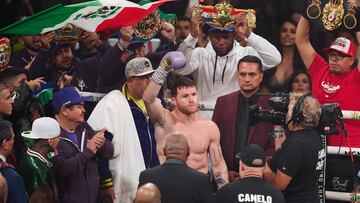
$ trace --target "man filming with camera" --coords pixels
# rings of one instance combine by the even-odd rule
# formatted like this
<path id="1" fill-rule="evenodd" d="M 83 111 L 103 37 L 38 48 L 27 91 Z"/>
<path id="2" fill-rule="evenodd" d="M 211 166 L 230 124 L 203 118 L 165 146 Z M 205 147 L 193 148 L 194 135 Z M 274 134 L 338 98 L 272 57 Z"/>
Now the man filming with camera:
<path id="1" fill-rule="evenodd" d="M 321 113 L 321 108 L 319 102 L 313 97 L 308 94 L 301 95 L 297 94 L 291 94 L 286 117 L 287 129 L 289 132 L 281 146 L 274 146 L 278 149 L 275 153 L 271 161 L 270 165 L 265 168 L 264 173 L 264 179 L 278 189 L 283 192 L 287 203 L 320 203 L 317 185 L 319 176 L 324 164 L 325 151 L 322 144 L 321 138 L 315 128 L 318 125 Z M 284 130 L 281 126 L 276 126 L 274 132 L 274 137 L 280 138 L 285 136 Z"/>

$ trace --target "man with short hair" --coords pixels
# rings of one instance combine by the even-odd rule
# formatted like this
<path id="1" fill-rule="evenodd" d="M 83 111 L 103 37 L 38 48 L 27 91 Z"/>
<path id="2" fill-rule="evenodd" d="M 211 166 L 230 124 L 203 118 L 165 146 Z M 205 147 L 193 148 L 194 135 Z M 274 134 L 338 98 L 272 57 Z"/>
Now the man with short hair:
<path id="1" fill-rule="evenodd" d="M 360 96 L 358 93 L 360 90 L 360 64 L 353 68 L 352 67 L 355 60 L 355 46 L 350 40 L 342 37 L 336 38 L 330 46 L 324 50 L 328 58 L 327 60 L 323 59 L 314 49 L 309 40 L 309 34 L 310 30 L 308 21 L 303 16 L 299 22 L 296 32 L 296 45 L 307 69 L 308 69 L 312 82 L 312 94 L 321 104 L 328 103 L 339 103 L 341 110 L 360 111 Z M 354 165 L 347 156 L 328 155 L 327 160 L 326 174 L 327 190 L 342 191 L 350 192 L 353 190 L 355 171 L 359 171 L 359 164 Z M 349 147 L 360 148 L 360 120 L 345 119 L 344 122 L 348 134 L 342 133 L 336 136 L 327 136 L 327 143 L 329 146 L 344 147 Z"/>
<path id="2" fill-rule="evenodd" d="M 272 156 L 274 152 L 274 139 L 268 136 L 268 132 L 273 130 L 273 126 L 271 123 L 259 122 L 251 122 L 250 117 L 250 107 L 253 105 L 258 105 L 265 109 L 270 109 L 268 102 L 268 97 L 257 96 L 263 76 L 262 65 L 261 61 L 257 56 L 247 55 L 238 61 L 237 70 L 237 79 L 240 90 L 217 98 L 214 113 L 212 119 L 217 125 L 220 131 L 220 142 L 226 163 L 231 175 L 237 176 L 236 174 L 239 169 L 238 161 L 235 159 L 235 155 L 242 151 L 243 148 L 248 144 L 257 144 L 265 150 L 268 156 Z M 235 177 L 230 176 L 231 179 Z"/>
<path id="3" fill-rule="evenodd" d="M 179 40 L 181 42 L 185 39 L 186 39 L 189 34 L 190 34 L 191 30 L 191 19 L 189 17 L 185 16 L 181 16 L 177 18 L 177 21 L 175 27 L 175 32 L 176 36 Z"/>
<path id="4" fill-rule="evenodd" d="M 177 132 L 167 134 L 164 140 L 164 145 L 163 152 L 167 160 L 162 165 L 143 171 L 140 175 L 139 182 L 140 180 L 139 187 L 149 182 L 153 183 L 159 187 L 161 195 L 161 203 L 209 203 L 214 202 L 210 180 L 206 175 L 195 170 L 189 167 L 186 163 L 190 153 L 190 148 L 187 139 L 183 133 Z"/>
<path id="5" fill-rule="evenodd" d="M 28 203 L 28 197 L 24 183 L 21 177 L 12 165 L 6 163 L 6 158 L 11 152 L 13 147 L 14 139 L 15 135 L 12 129 L 12 124 L 8 121 L 4 120 L 0 120 L 0 172 L 4 177 L 7 181 L 8 187 L 8 201 L 12 203 Z"/>
<path id="6" fill-rule="evenodd" d="M 134 201 L 134 203 L 161 203 L 161 194 L 159 189 L 155 184 L 151 183 L 147 183 L 138 188 Z"/>
<path id="7" fill-rule="evenodd" d="M 51 170 L 52 164 L 49 160 L 50 155 L 54 155 L 59 142 L 60 128 L 59 123 L 55 119 L 48 117 L 42 117 L 35 120 L 33 123 L 31 131 L 23 132 L 22 136 L 30 139 L 34 139 L 35 141 L 34 145 L 27 149 L 20 162 L 18 168 L 20 173 L 24 180 L 30 200 L 36 202 L 57 202 L 57 194 L 53 175 Z"/>
<path id="8" fill-rule="evenodd" d="M 94 203 L 97 199 L 99 187 L 99 182 L 97 164 L 97 158 L 112 158 L 114 151 L 113 147 L 109 141 L 105 139 L 104 135 L 105 129 L 95 132 L 84 119 L 84 102 L 90 98 L 82 97 L 75 87 L 71 86 L 59 90 L 54 94 L 52 103 L 55 111 L 55 116 L 61 127 L 60 141 L 57 150 L 58 154 L 49 159 L 54 166 L 54 174 L 60 202 L 89 202 Z"/>
<path id="9" fill-rule="evenodd" d="M 212 172 L 219 188 L 228 182 L 227 168 L 221 152 L 220 143 L 220 137 L 219 130 L 215 123 L 207 120 L 200 116 L 198 112 L 199 106 L 198 94 L 196 85 L 193 80 L 185 77 L 180 77 L 175 80 L 171 91 L 172 97 L 172 101 L 175 105 L 174 111 L 170 111 L 163 107 L 157 96 L 166 77 L 173 68 L 179 68 L 183 67 L 185 63 L 185 56 L 180 52 L 168 52 L 164 57 L 160 65 L 153 75 L 151 80 L 144 93 L 143 98 L 150 117 L 155 125 L 157 147 L 160 163 L 166 161 L 163 152 L 165 144 L 165 135 L 176 130 L 184 133 L 189 141 L 190 145 L 190 154 L 186 162 L 188 166 L 205 174 L 209 174 L 208 161 L 209 156 L 212 164 Z"/>
<path id="10" fill-rule="evenodd" d="M 227 203 L 250 202 L 264 202 L 285 203 L 284 197 L 281 192 L 277 190 L 272 186 L 263 180 L 263 173 L 266 163 L 266 154 L 264 150 L 259 146 L 255 144 L 249 144 L 235 157 L 239 159 L 239 170 L 240 178 L 234 182 L 228 184 L 221 188 L 216 194 L 216 203 Z"/>
<path id="11" fill-rule="evenodd" d="M 144 101 L 142 99 L 144 92 L 150 81 L 151 76 L 155 70 L 153 70 L 150 60 L 144 57 L 138 57 L 131 60 L 126 64 L 125 69 L 125 73 L 127 81 L 123 86 L 122 93 L 126 98 L 128 102 L 133 116 L 140 142 L 145 165 L 146 169 L 159 165 L 159 160 L 156 152 L 156 148 L 155 131 L 153 123 L 149 117 L 147 111 Z"/>
<path id="12" fill-rule="evenodd" d="M 0 82 L 0 120 L 3 119 L 4 116 L 8 116 L 12 114 L 12 105 L 14 102 L 14 100 L 12 99 L 10 90 L 4 83 Z"/>

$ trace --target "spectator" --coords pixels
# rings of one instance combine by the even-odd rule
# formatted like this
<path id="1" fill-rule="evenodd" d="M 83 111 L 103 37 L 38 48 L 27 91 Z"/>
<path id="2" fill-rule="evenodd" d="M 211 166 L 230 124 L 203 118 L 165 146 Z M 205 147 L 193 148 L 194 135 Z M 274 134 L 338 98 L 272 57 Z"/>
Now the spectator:
<path id="1" fill-rule="evenodd" d="M 311 90 L 311 80 L 310 76 L 307 72 L 303 71 L 297 71 L 299 72 L 294 72 L 290 77 L 286 88 L 286 92 L 300 92 L 304 93 L 312 91 Z"/>
<path id="2" fill-rule="evenodd" d="M 355 101 L 360 101 L 360 94 L 356 94 L 360 89 L 360 66 L 358 63 L 357 67 L 351 68 L 355 60 L 355 49 L 354 44 L 347 39 L 342 37 L 336 38 L 329 48 L 324 50 L 329 60 L 324 60 L 314 49 L 309 41 L 309 31 L 310 33 L 309 22 L 303 17 L 299 23 L 296 34 L 296 43 L 302 58 L 310 74 L 312 82 L 312 94 L 319 100 L 320 104 L 329 103 L 338 103 L 342 110 L 360 111 L 360 103 Z M 343 191 L 352 192 L 354 183 L 354 171 L 359 171 L 359 164 L 355 164 L 355 170 L 352 163 L 347 156 L 328 156 L 327 161 L 326 174 L 327 190 Z M 360 120 L 354 120 L 346 119 L 344 120 L 348 135 L 341 133 L 337 136 L 327 136 L 327 144 L 330 146 L 342 147 L 360 147 Z M 339 187 L 339 182 L 346 183 Z M 343 139 L 348 139 L 348 142 L 344 142 Z M 350 146 L 346 143 L 352 143 Z"/>
<path id="3" fill-rule="evenodd" d="M 134 203 L 161 203 L 161 194 L 159 189 L 155 184 L 151 183 L 147 183 L 138 188 L 134 201 Z"/>
<path id="4" fill-rule="evenodd" d="M 164 153 L 166 157 L 166 161 L 162 165 L 143 171 L 140 175 L 139 182 L 140 180 L 139 187 L 149 182 L 151 182 L 158 186 L 160 190 L 162 203 L 193 203 L 198 202 L 209 203 L 214 202 L 210 180 L 208 176 L 193 169 L 186 165 L 186 161 L 190 153 L 190 150 L 188 142 L 185 136 L 179 132 L 174 132 L 167 135 L 164 142 Z"/>
<path id="5" fill-rule="evenodd" d="M 148 116 L 147 110 L 143 100 L 142 99 L 144 92 L 150 81 L 151 76 L 155 70 L 153 70 L 151 63 L 147 58 L 142 57 L 138 57 L 129 61 L 126 65 L 125 69 L 125 73 L 127 80 L 126 84 L 122 87 L 122 93 L 126 98 L 129 104 L 135 123 L 140 142 L 145 165 L 146 169 L 159 165 L 159 160 L 156 151 L 156 145 L 154 124 L 153 123 Z"/>
<path id="6" fill-rule="evenodd" d="M 54 179 L 51 170 L 52 164 L 49 160 L 49 154 L 53 155 L 59 142 L 60 128 L 59 124 L 55 119 L 48 117 L 44 117 L 34 120 L 32 127 L 32 131 L 22 132 L 22 136 L 30 139 L 34 139 L 35 143 L 32 147 L 28 148 L 18 166 L 19 172 L 23 178 L 31 202 L 44 202 L 50 203 L 57 202 L 57 196 Z"/>
<path id="7" fill-rule="evenodd" d="M 28 197 L 24 183 L 21 177 L 12 165 L 6 163 L 6 158 L 11 152 L 13 147 L 14 139 L 15 135 L 12 129 L 12 124 L 5 120 L 1 120 L 0 123 L 0 173 L 3 175 L 7 182 L 8 188 L 8 202 L 15 203 L 28 203 Z"/>
<path id="8" fill-rule="evenodd" d="M 216 194 L 216 202 L 219 203 L 256 202 L 268 202 L 285 203 L 282 193 L 277 190 L 263 180 L 262 176 L 266 162 L 266 154 L 264 150 L 259 146 L 254 144 L 249 144 L 238 154 L 236 156 L 239 160 L 239 170 L 240 178 L 234 182 L 226 185 L 219 190 Z"/>
<path id="9" fill-rule="evenodd" d="M 154 74 L 144 93 L 143 98 L 150 117 L 155 125 L 157 148 L 160 163 L 164 163 L 165 159 L 163 152 L 165 138 L 166 134 L 175 130 L 186 132 L 188 140 L 191 144 L 190 153 L 187 163 L 188 166 L 205 174 L 209 173 L 208 162 L 210 157 L 211 164 L 214 179 L 219 187 L 224 186 L 228 181 L 226 164 L 222 155 L 220 145 L 220 137 L 219 130 L 215 123 L 207 120 L 200 116 L 198 112 L 199 104 L 197 90 L 194 81 L 185 77 L 179 77 L 174 83 L 171 90 L 172 100 L 175 105 L 174 110 L 170 111 L 164 108 L 157 96 L 166 77 L 172 68 L 178 68 L 183 66 L 185 62 L 185 58 L 182 52 L 168 52 Z"/>
<path id="10" fill-rule="evenodd" d="M 0 80 L 0 120 L 2 119 L 6 116 L 8 116 L 12 114 L 12 105 L 14 102 L 13 98 L 11 96 L 11 92 L 9 88 L 3 83 Z"/>
<path id="11" fill-rule="evenodd" d="M 293 72 L 305 70 L 305 67 L 301 59 L 295 44 L 295 35 L 297 23 L 290 20 L 288 20 L 282 23 L 280 30 L 279 43 L 279 49 L 282 56 L 281 62 L 276 68 L 265 71 L 264 75 L 264 79 L 265 88 L 269 88 L 270 92 L 285 92 L 285 85 L 289 79 L 289 77 Z"/>
<path id="12" fill-rule="evenodd" d="M 99 132 L 95 132 L 84 120 L 84 102 L 89 98 L 80 96 L 75 87 L 70 86 L 62 89 L 55 93 L 52 102 L 56 115 L 56 119 L 59 123 L 61 128 L 60 141 L 56 151 L 59 153 L 50 159 L 54 166 L 54 175 L 60 202 L 87 202 L 92 203 L 96 202 L 99 188 L 99 182 L 96 158 L 111 158 L 113 155 L 113 147 L 109 141 L 105 139 L 104 134 L 105 128 Z"/>
<path id="13" fill-rule="evenodd" d="M 7 203 L 8 188 L 7 183 L 4 177 L 3 177 L 1 173 L 0 174 L 0 203 Z"/>
<path id="14" fill-rule="evenodd" d="M 48 52 L 49 56 L 49 61 L 46 68 L 45 79 L 47 82 L 51 82 L 60 88 L 71 85 L 78 87 L 82 91 L 95 91 L 98 77 L 98 70 L 102 70 L 103 66 L 101 65 L 101 61 L 111 59 L 107 65 L 113 67 L 117 67 L 121 54 L 132 38 L 128 38 L 125 33 L 126 28 L 123 28 L 119 31 L 122 33 L 122 37 L 115 46 L 108 48 L 109 47 L 107 43 L 103 43 L 98 46 L 104 46 L 103 48 L 99 47 L 100 52 L 92 57 L 81 60 L 76 59 L 73 54 L 72 43 L 51 42 L 51 47 Z M 86 37 L 93 38 L 94 36 L 85 34 Z"/>
<path id="15" fill-rule="evenodd" d="M 181 42 L 190 34 L 191 28 L 191 19 L 189 17 L 185 16 L 180 16 L 182 17 L 178 17 L 177 20 L 175 28 L 176 37 L 178 38 L 179 42 Z"/>
<path id="16" fill-rule="evenodd" d="M 297 93 L 290 96 L 290 102 L 288 106 L 288 111 L 286 117 L 287 125 L 289 132 L 286 136 L 286 139 L 275 153 L 271 161 L 270 166 L 265 169 L 264 174 L 265 180 L 279 190 L 283 192 L 287 203 L 303 202 L 310 203 L 320 203 L 317 185 L 320 173 L 323 167 L 326 154 L 319 135 L 315 129 L 319 122 L 321 111 L 320 105 L 318 101 L 307 93 L 299 97 Z M 276 133 L 285 132 L 279 129 L 273 132 Z"/>
<path id="17" fill-rule="evenodd" d="M 44 77 L 45 66 L 48 60 L 49 54 L 48 56 L 47 52 L 50 47 L 50 42 L 55 36 L 54 32 L 50 32 L 45 34 L 40 35 L 28 36 L 18 36 L 17 39 L 19 43 L 24 45 L 24 48 L 20 51 L 13 54 L 10 61 L 9 65 L 17 67 L 23 67 L 28 70 L 26 73 L 29 80 L 34 80 L 39 77 Z"/>
<path id="18" fill-rule="evenodd" d="M 99 102 L 94 109 L 88 120 L 88 122 L 92 128 L 98 130 L 106 127 L 108 136 L 112 136 L 112 143 L 114 147 L 114 154 L 113 158 L 109 160 L 109 169 L 113 177 L 114 190 L 116 198 L 115 202 L 117 203 L 124 202 L 129 203 L 133 201 L 136 191 L 138 183 L 138 178 L 141 171 L 145 169 L 145 164 L 139 139 L 133 116 L 127 98 L 122 94 L 120 90 L 113 90 L 102 99 Z"/>
<path id="19" fill-rule="evenodd" d="M 31 129 L 31 123 L 36 119 L 40 117 L 45 115 L 44 111 L 42 106 L 37 98 L 33 96 L 33 91 L 31 88 L 32 85 L 35 88 L 45 82 L 40 78 L 35 80 L 31 82 L 27 82 L 26 70 L 21 67 L 9 67 L 2 71 L 0 78 L 0 81 L 3 81 L 10 90 L 14 99 L 14 103 L 12 105 L 12 114 L 6 118 L 13 123 L 13 127 L 15 134 L 15 145 L 14 149 L 17 161 L 20 161 L 22 156 L 25 152 L 27 148 L 31 146 L 34 142 L 34 140 L 28 139 L 21 136 L 21 132 L 28 131 Z"/>
<path id="20" fill-rule="evenodd" d="M 196 72 L 195 80 L 197 81 L 197 86 L 199 90 L 199 100 L 203 103 L 207 103 L 211 109 L 215 103 L 217 97 L 225 95 L 240 89 L 236 82 L 236 76 L 237 74 L 236 65 L 239 60 L 246 55 L 252 55 L 259 56 L 263 63 L 265 70 L 273 67 L 280 63 L 281 59 L 280 54 L 275 47 L 263 38 L 251 32 L 244 17 L 237 19 L 236 24 L 233 28 L 222 29 L 211 27 L 209 30 L 209 35 L 210 41 L 206 48 L 195 48 L 202 18 L 199 13 L 192 17 L 192 31 L 179 47 L 178 50 L 184 53 L 187 59 L 187 62 L 185 68 L 175 71 L 176 74 L 183 75 L 187 75 Z M 234 32 L 238 32 L 244 35 L 247 39 L 249 47 L 241 47 L 234 39 Z M 212 115 L 205 115 L 210 119 Z"/>
<path id="21" fill-rule="evenodd" d="M 237 176 L 237 172 L 239 169 L 238 161 L 234 158 L 236 154 L 242 151 L 247 144 L 256 144 L 262 147 L 270 157 L 274 152 L 274 139 L 268 136 L 267 133 L 273 129 L 273 125 L 270 123 L 261 122 L 251 123 L 249 110 L 250 106 L 257 104 L 265 109 L 270 109 L 268 102 L 268 97 L 261 97 L 257 95 L 263 77 L 262 64 L 259 58 L 255 56 L 248 55 L 239 60 L 237 77 L 240 90 L 220 97 L 218 97 L 212 119 L 217 125 L 220 131 L 220 140 L 221 146 L 227 166 L 230 172 L 230 179 L 234 179 L 233 175 Z"/>

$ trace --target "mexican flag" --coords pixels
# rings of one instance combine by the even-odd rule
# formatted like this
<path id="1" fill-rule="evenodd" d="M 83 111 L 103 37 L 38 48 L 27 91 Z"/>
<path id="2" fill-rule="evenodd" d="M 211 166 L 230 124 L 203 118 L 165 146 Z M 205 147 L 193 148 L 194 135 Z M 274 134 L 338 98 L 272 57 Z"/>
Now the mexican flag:
<path id="1" fill-rule="evenodd" d="M 70 23 L 87 31 L 92 32 L 100 32 L 106 30 L 113 30 L 121 28 L 121 27 L 133 25 L 151 13 L 151 12 L 164 3 L 173 0 L 160 0 L 143 5 L 139 5 L 135 3 L 124 0 L 98 0 L 70 5 L 62 5 L 60 4 L 38 13 L 25 19 L 3 28 L 0 30 L 0 34 L 36 35 L 41 34 L 61 28 L 68 23 Z"/>

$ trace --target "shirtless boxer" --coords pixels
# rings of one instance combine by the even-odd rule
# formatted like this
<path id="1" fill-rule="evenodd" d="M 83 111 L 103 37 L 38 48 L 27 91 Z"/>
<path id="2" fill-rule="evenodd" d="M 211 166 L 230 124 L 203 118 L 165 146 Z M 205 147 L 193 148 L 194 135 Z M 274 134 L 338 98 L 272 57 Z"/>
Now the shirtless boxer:
<path id="1" fill-rule="evenodd" d="M 221 151 L 220 142 L 220 134 L 217 125 L 213 122 L 205 119 L 200 116 L 198 112 L 199 104 L 196 85 L 192 80 L 184 77 L 178 78 L 174 83 L 172 90 L 172 100 L 175 105 L 174 111 L 170 111 L 163 107 L 157 96 L 166 77 L 172 68 L 180 68 L 184 66 L 185 62 L 184 55 L 180 52 L 169 52 L 164 57 L 159 67 L 154 73 L 151 80 L 144 93 L 143 97 L 148 113 L 155 125 L 155 133 L 157 144 L 157 150 L 160 162 L 163 163 L 165 159 L 163 152 L 165 135 L 175 131 L 179 131 L 185 134 L 189 142 L 190 150 L 190 154 L 187 160 L 187 165 L 203 173 L 208 173 L 208 155 L 209 153 L 212 165 L 212 173 L 219 188 L 228 182 L 227 168 Z"/>

